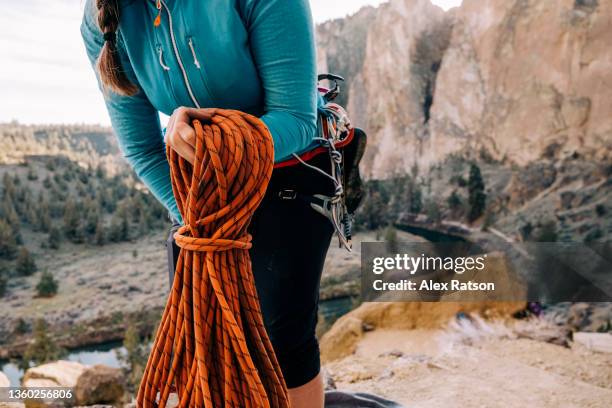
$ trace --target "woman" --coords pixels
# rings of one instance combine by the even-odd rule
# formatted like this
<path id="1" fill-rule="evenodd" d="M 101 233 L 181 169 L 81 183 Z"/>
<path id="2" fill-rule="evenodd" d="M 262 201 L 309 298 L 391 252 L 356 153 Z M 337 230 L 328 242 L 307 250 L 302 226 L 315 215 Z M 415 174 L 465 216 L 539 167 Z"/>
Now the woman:
<path id="1" fill-rule="evenodd" d="M 311 150 L 315 145 L 317 103 L 315 53 L 312 17 L 307 0 L 88 0 L 81 30 L 88 54 L 103 90 L 109 114 L 123 153 L 141 179 L 177 220 L 181 218 L 173 195 L 158 111 L 171 116 L 164 140 L 183 157 L 192 162 L 194 157 L 194 130 L 189 122 L 194 118 L 207 119 L 213 111 L 209 108 L 229 108 L 243 111 L 259 116 L 273 135 L 276 162 L 282 162 L 293 154 Z M 251 230 L 253 237 L 252 264 L 265 322 L 288 387 L 292 407 L 323 407 L 323 394 L 318 345 L 315 335 L 320 275 L 333 230 L 328 220 L 300 200 L 284 199 L 282 192 L 291 189 L 317 193 L 317 173 L 284 168 L 275 170 L 266 198 L 254 217 Z"/>

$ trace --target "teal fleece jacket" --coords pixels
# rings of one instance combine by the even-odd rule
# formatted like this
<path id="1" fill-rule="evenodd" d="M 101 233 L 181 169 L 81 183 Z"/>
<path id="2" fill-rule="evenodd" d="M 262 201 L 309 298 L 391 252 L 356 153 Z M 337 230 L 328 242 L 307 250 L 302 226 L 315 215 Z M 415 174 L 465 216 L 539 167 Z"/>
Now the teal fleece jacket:
<path id="1" fill-rule="evenodd" d="M 316 60 L 313 23 L 308 0 L 162 0 L 161 25 L 154 27 L 154 21 L 158 13 L 155 0 L 124 0 L 120 2 L 121 14 L 117 42 L 123 69 L 140 91 L 137 95 L 128 98 L 103 89 L 106 105 L 122 152 L 139 177 L 159 200 L 166 206 L 176 220 L 181 219 L 172 192 L 169 170 L 158 112 L 169 115 L 180 106 L 238 109 L 260 117 L 272 133 L 276 163 L 292 155 L 313 149 L 317 123 L 317 104 L 321 101 L 316 92 Z M 95 0 L 87 0 L 81 31 L 89 59 L 94 66 L 104 42 L 103 34 L 97 26 Z"/>

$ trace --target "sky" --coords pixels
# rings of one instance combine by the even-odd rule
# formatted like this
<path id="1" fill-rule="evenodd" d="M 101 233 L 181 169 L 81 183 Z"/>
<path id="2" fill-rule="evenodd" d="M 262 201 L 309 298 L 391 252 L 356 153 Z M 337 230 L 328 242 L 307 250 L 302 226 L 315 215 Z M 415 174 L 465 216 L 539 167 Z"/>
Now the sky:
<path id="1" fill-rule="evenodd" d="M 106 125 L 110 123 L 92 70 L 87 59 L 80 37 L 79 27 L 85 0 L 0 0 L 0 122 L 16 120 L 22 123 L 97 123 Z M 364 6 L 381 4 L 385 0 L 310 0 L 315 21 L 320 22 L 354 13 Z M 432 2 L 445 9 L 460 5 L 461 0 L 433 0 Z"/>

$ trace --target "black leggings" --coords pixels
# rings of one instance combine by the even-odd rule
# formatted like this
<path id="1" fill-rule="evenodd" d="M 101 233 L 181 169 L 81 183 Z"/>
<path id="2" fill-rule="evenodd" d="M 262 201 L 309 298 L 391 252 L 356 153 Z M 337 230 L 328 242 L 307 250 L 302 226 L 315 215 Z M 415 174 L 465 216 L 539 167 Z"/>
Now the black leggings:
<path id="1" fill-rule="evenodd" d="M 265 325 L 288 387 L 293 388 L 306 384 L 320 373 L 320 359 L 318 342 L 315 333 L 318 317 L 319 285 L 326 255 L 333 232 L 331 224 L 326 218 L 312 209 L 309 204 L 300 199 L 283 199 L 278 196 L 281 190 L 292 190 L 308 194 L 329 193 L 329 183 L 311 170 L 301 166 L 275 170 L 264 200 L 255 213 L 249 230 L 253 237 L 253 246 L 250 252 L 252 267 Z M 175 269 L 170 266 L 171 280 Z"/>

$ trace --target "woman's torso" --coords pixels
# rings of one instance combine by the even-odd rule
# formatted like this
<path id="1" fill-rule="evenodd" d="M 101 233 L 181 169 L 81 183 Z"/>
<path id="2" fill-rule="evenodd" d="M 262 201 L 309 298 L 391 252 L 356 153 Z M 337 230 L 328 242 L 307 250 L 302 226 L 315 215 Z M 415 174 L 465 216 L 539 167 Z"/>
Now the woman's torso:
<path id="1" fill-rule="evenodd" d="M 263 113 L 263 91 L 249 47 L 249 41 L 241 0 L 217 0 L 195 1 L 161 0 L 161 23 L 155 28 L 154 21 L 159 12 L 156 6 L 156 0 L 123 1 L 121 13 L 121 34 L 129 59 L 139 83 L 155 108 L 164 113 L 171 114 L 174 109 L 181 106 L 232 108 L 258 115 Z"/>

